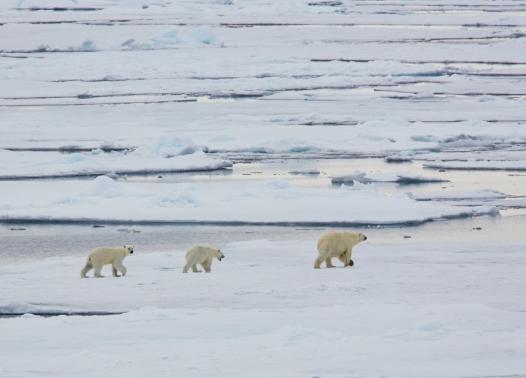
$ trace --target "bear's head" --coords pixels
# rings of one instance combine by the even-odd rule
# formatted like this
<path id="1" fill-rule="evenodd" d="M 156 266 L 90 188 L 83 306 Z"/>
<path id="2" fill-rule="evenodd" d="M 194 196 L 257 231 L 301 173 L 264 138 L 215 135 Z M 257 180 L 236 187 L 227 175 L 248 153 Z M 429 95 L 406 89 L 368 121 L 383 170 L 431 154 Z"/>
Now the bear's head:
<path id="1" fill-rule="evenodd" d="M 345 235 L 347 243 L 350 243 L 351 246 L 354 246 L 368 239 L 366 235 L 362 233 L 350 232 L 344 232 L 343 234 Z"/>
<path id="2" fill-rule="evenodd" d="M 215 253 L 216 258 L 220 261 L 225 257 L 221 251 L 219 250 L 221 249 L 217 249 Z"/>
<path id="3" fill-rule="evenodd" d="M 134 250 L 134 249 L 133 245 L 124 245 L 124 247 L 123 247 L 126 251 L 128 255 L 131 254 L 133 254 Z"/>

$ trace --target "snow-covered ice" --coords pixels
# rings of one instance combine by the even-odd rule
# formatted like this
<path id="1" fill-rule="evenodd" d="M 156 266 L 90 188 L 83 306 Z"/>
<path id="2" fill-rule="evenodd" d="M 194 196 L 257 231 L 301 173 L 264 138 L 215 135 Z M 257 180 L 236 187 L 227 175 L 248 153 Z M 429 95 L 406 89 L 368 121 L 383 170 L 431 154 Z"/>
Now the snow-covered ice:
<path id="1" fill-rule="evenodd" d="M 405 2 L 292 0 L 4 0 L 0 2 L 0 178 L 0 222 L 150 223 L 267 224 L 294 226 L 390 225 L 398 243 L 382 243 L 382 227 L 375 228 L 376 236 L 355 249 L 353 268 L 313 270 L 316 238 L 300 240 L 293 227 L 282 241 L 254 240 L 221 244 L 227 259 L 213 264 L 212 274 L 181 274 L 184 252 L 179 244 L 169 253 L 146 247 L 124 261 L 130 270 L 127 278 L 79 279 L 83 259 L 69 256 L 0 266 L 0 313 L 126 312 L 118 316 L 29 316 L 0 320 L 0 376 L 8 378 L 61 377 L 362 377 L 526 377 L 526 314 L 523 301 L 525 246 L 518 231 L 513 244 L 502 234 L 487 243 L 476 238 L 506 217 L 487 217 L 483 227 L 470 223 L 470 242 L 447 243 L 437 238 L 418 245 L 404 227 L 438 219 L 454 230 L 453 218 L 499 214 L 498 210 L 526 207 L 523 179 L 504 171 L 524 171 L 526 159 L 526 5 L 514 0 L 431 1 Z M 286 167 L 282 159 L 348 159 L 339 169 L 306 164 Z M 236 166 L 271 160 L 281 162 L 282 170 L 256 173 Z M 16 253 L 10 243 L 23 240 L 25 227 L 0 240 Z M 178 172 L 223 170 L 225 174 L 183 175 Z M 363 158 L 392 161 L 389 167 L 367 163 Z M 492 178 L 472 170 L 494 170 Z M 354 185 L 330 185 L 331 178 Z M 93 232 L 93 247 L 103 240 Z M 203 236 L 196 226 L 192 241 Z M 134 233 L 116 233 L 126 239 Z M 419 182 L 427 185 L 393 185 Z"/>
<path id="2" fill-rule="evenodd" d="M 432 202 L 464 207 L 468 206 L 481 207 L 479 206 L 495 207 L 501 210 L 504 209 L 521 209 L 526 208 L 526 197 L 509 195 L 495 190 L 481 190 L 461 191 L 452 189 L 454 190 L 443 190 L 439 192 L 429 191 L 417 193 L 409 193 L 409 197 L 418 201 L 432 201 Z"/>
<path id="3" fill-rule="evenodd" d="M 385 156 L 397 153 L 461 150 L 524 145 L 526 140 L 523 84 L 526 62 L 522 6 L 514 3 L 498 4 L 483 0 L 463 5 L 447 1 L 439 3 L 427 1 L 410 7 L 393 4 L 343 2 L 335 7 L 308 1 L 202 1 L 91 1 L 89 11 L 67 9 L 83 7 L 83 2 L 10 0 L 0 3 L 2 31 L 0 38 L 0 126 L 9 125 L 2 133 L 0 148 L 56 148 L 73 145 L 96 148 L 110 141 L 134 148 L 151 143 L 160 136 L 187 138 L 211 151 L 263 151 L 269 154 L 340 154 Z M 39 8 L 65 7 L 62 12 Z"/>
<path id="4" fill-rule="evenodd" d="M 525 372 L 523 363 L 526 358 L 526 320 L 522 298 L 525 283 L 523 245 L 503 245 L 497 242 L 480 244 L 416 243 L 384 244 L 371 241 L 357 247 L 354 255 L 355 267 L 314 270 L 315 240 L 271 242 L 260 240 L 223 245 L 225 260 L 213 263 L 211 274 L 183 274 L 184 251 L 176 248 L 170 254 L 140 251 L 124 260 L 130 274 L 124 278 L 79 279 L 82 258 L 54 258 L 27 264 L 0 267 L 0 308 L 3 312 L 24 311 L 130 311 L 123 315 L 100 317 L 51 317 L 28 316 L 0 321 L 0 374 L 7 377 L 62 376 L 90 377 L 110 374 L 115 377 L 135 377 L 154 374 L 158 377 L 189 376 L 266 377 L 270 376 L 379 377 L 433 376 L 437 377 L 522 376 Z"/>
<path id="5" fill-rule="evenodd" d="M 453 161 L 441 162 L 425 163 L 423 167 L 437 169 L 460 170 L 483 170 L 492 171 L 496 170 L 515 171 L 526 171 L 526 160 L 510 161 L 490 161 L 492 160 L 486 161 L 476 160 L 478 161 Z"/>
<path id="6" fill-rule="evenodd" d="M 335 188 L 306 188 L 296 187 L 283 180 L 241 183 L 235 182 L 217 182 L 212 185 L 197 183 L 120 182 L 106 176 L 100 176 L 92 180 L 35 182 L 30 185 L 20 181 L 4 182 L 0 188 L 0 220 L 88 221 L 183 222 L 293 223 L 331 224 L 342 223 L 368 225 L 416 224 L 433 220 L 471 216 L 482 214 L 497 214 L 497 209 L 492 207 L 462 207 L 416 201 L 403 194 L 387 194 L 369 189 L 367 185 Z"/>
<path id="7" fill-rule="evenodd" d="M 200 151 L 194 146 L 178 146 L 178 148 L 161 148 L 153 150 L 147 145 L 130 152 L 117 151 L 108 153 L 96 149 L 90 152 L 80 152 L 70 153 L 30 151 L 26 152 L 0 150 L 0 179 L 12 179 L 58 177 L 93 176 L 108 174 L 117 174 L 121 175 L 205 171 L 210 171 L 229 168 L 233 165 L 229 160 L 213 158 Z"/>
<path id="8" fill-rule="evenodd" d="M 411 194 L 411 197 L 420 201 L 450 201 L 473 200 L 484 201 L 489 200 L 502 199 L 508 196 L 504 193 L 493 190 L 463 191 L 459 191 L 451 190 L 449 191 L 433 192 L 429 192 L 417 194 Z"/>

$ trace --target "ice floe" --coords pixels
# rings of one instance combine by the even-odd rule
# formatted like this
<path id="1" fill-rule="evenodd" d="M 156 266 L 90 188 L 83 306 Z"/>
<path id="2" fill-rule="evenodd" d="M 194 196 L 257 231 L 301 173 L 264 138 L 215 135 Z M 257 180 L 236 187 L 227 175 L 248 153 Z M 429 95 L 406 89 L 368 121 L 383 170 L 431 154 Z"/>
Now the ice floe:
<path id="1" fill-rule="evenodd" d="M 526 171 L 526 160 L 514 161 L 503 161 L 501 160 L 497 161 L 474 160 L 470 161 L 440 161 L 425 163 L 424 167 L 433 169 L 456 170 L 472 170 L 495 171 L 503 170 L 506 171 Z"/>
<path id="2" fill-rule="evenodd" d="M 226 182 L 217 182 L 212 185 L 194 183 L 130 182 L 116 181 L 102 175 L 91 181 L 37 182 L 28 185 L 24 182 L 14 181 L 3 183 L 0 189 L 0 219 L 13 221 L 19 220 L 51 222 L 55 221 L 74 222 L 90 221 L 105 222 L 200 222 L 216 224 L 334 224 L 389 225 L 418 224 L 434 220 L 498 213 L 494 207 L 462 207 L 416 201 L 402 194 L 391 195 L 369 190 L 367 186 L 330 188 L 308 188 L 294 187 L 286 181 L 266 181 L 250 183 Z"/>
<path id="3" fill-rule="evenodd" d="M 79 271 L 85 261 L 78 257 L 53 258 L 31 263 L 0 266 L 0 313 L 25 312 L 127 312 L 116 316 L 26 316 L 0 320 L 0 373 L 7 377 L 34 377 L 36 373 L 57 376 L 93 377 L 111 371 L 117 377 L 138 377 L 154 373 L 158 377 L 189 376 L 245 377 L 248 370 L 253 377 L 282 376 L 286 366 L 286 377 L 325 376 L 346 376 L 351 366 L 354 374 L 365 377 L 374 376 L 406 377 L 408 371 L 420 377 L 436 371 L 435 376 L 511 376 L 522 372 L 526 348 L 526 326 L 521 290 L 526 284 L 524 272 L 524 245 L 493 243 L 407 243 L 385 244 L 370 240 L 354 250 L 355 267 L 313 270 L 316 239 L 273 242 L 263 240 L 232 243 L 221 246 L 227 258 L 215 263 L 211 274 L 181 274 L 185 251 L 174 245 L 174 251 L 165 253 L 140 250 L 125 260 L 129 275 L 123 278 L 79 279 Z M 329 350 L 330 354 L 321 363 L 318 357 Z M 361 346 L 349 354 L 349 346 Z M 271 363 L 260 365 L 262 356 Z"/>
<path id="4" fill-rule="evenodd" d="M 208 171 L 229 168 L 233 165 L 227 160 L 209 157 L 197 147 L 191 144 L 181 144 L 177 141 L 163 139 L 156 143 L 142 146 L 132 151 L 117 151 L 106 153 L 98 149 L 87 152 L 64 153 L 31 151 L 27 152 L 16 152 L 5 150 L 0 150 L 0 179 L 50 178 L 92 176 L 108 174 L 113 175 L 128 175 L 162 173 L 171 172 Z"/>
<path id="5" fill-rule="evenodd" d="M 421 193 L 417 194 L 412 194 L 411 197 L 420 201 L 450 201 L 473 200 L 483 200 L 481 201 L 489 200 L 502 199 L 508 197 L 505 193 L 493 190 L 484 190 L 462 191 L 456 191 L 452 191 L 430 192 Z"/>

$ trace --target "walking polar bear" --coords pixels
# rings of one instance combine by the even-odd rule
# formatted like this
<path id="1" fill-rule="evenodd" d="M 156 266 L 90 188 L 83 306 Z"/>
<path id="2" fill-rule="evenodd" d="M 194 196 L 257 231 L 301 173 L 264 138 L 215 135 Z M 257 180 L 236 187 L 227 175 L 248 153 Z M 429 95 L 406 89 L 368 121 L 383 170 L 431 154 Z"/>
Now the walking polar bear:
<path id="1" fill-rule="evenodd" d="M 327 268 L 335 267 L 332 264 L 331 258 L 336 257 L 343 262 L 345 267 L 354 265 L 352 258 L 352 248 L 360 242 L 367 240 L 367 236 L 361 233 L 347 232 L 329 232 L 325 234 L 318 240 L 317 247 L 319 255 L 314 264 L 314 269 L 319 269 L 322 262 L 325 261 Z"/>
<path id="2" fill-rule="evenodd" d="M 112 272 L 114 277 L 119 277 L 118 272 L 119 270 L 123 277 L 127 271 L 126 267 L 122 263 L 125 257 L 133 253 L 134 249 L 133 245 L 125 245 L 122 247 L 102 247 L 92 250 L 87 259 L 84 267 L 81 271 L 81 278 L 86 278 L 86 274 L 92 269 L 94 269 L 94 277 L 102 277 L 101 272 L 104 265 L 112 264 Z"/>
<path id="3" fill-rule="evenodd" d="M 202 246 L 198 245 L 193 247 L 188 250 L 185 257 L 186 259 L 186 263 L 183 269 L 183 273 L 187 273 L 190 268 L 191 268 L 193 272 L 200 272 L 197 268 L 197 264 L 200 264 L 206 272 L 211 272 L 211 267 L 212 261 L 214 257 L 220 261 L 225 257 L 219 249 L 214 247 Z"/>

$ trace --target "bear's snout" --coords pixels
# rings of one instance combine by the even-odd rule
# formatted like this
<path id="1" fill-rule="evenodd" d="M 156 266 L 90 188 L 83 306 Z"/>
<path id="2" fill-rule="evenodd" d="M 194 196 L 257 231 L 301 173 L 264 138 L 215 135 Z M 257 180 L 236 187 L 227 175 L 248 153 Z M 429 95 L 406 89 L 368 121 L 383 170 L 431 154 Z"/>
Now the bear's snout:
<path id="1" fill-rule="evenodd" d="M 367 236 L 364 235 L 364 241 L 368 240 L 367 239 Z"/>

